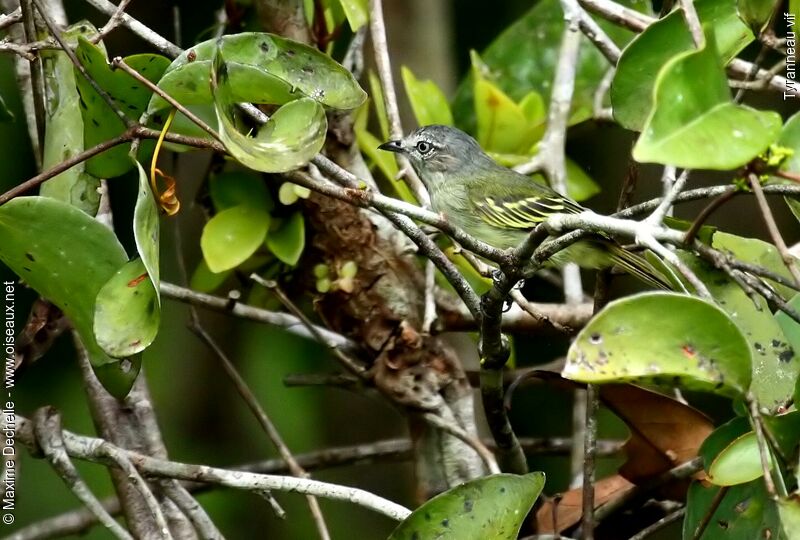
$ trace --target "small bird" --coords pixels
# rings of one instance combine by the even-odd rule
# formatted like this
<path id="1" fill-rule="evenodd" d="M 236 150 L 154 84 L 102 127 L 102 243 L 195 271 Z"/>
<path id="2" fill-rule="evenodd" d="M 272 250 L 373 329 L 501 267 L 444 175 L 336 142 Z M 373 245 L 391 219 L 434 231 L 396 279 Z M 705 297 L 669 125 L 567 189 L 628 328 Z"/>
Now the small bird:
<path id="1" fill-rule="evenodd" d="M 555 213 L 579 213 L 586 210 L 576 202 L 537 182 L 526 176 L 500 165 L 484 152 L 475 139 L 457 128 L 441 125 L 427 125 L 419 128 L 401 140 L 393 140 L 380 145 L 378 149 L 404 154 L 429 192 L 433 209 L 470 235 L 500 249 L 515 247 L 539 224 Z M 571 261 L 585 268 L 604 268 L 616 265 L 645 282 L 659 288 L 671 288 L 668 281 L 644 258 L 624 249 L 612 239 L 597 235 L 572 245 L 552 258 L 552 262 L 559 266 Z"/>

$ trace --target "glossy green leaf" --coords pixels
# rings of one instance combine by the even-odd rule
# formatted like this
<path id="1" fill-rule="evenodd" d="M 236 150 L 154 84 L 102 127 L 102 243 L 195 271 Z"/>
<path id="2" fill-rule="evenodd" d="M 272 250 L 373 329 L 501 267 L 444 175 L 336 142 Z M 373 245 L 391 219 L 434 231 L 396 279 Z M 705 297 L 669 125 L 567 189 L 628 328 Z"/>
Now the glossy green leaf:
<path id="1" fill-rule="evenodd" d="M 713 236 L 711 244 L 714 248 L 732 255 L 743 262 L 754 264 L 765 268 L 792 281 L 794 279 L 785 265 L 778 251 L 774 245 L 759 239 L 744 237 L 723 232 L 718 230 Z M 786 298 L 794 295 L 795 290 L 768 279 L 767 282 Z"/>
<path id="2" fill-rule="evenodd" d="M 142 260 L 138 258 L 127 263 L 102 287 L 97 296 L 94 317 L 94 332 L 99 346 L 112 357 L 127 357 L 142 351 L 152 343 L 158 332 L 160 320 L 160 309 L 159 298 Z"/>
<path id="3" fill-rule="evenodd" d="M 190 279 L 190 288 L 199 292 L 210 293 L 220 287 L 233 272 L 233 269 L 228 270 L 217 273 L 212 272 L 209 268 L 205 260 L 200 260 Z"/>
<path id="4" fill-rule="evenodd" d="M 778 141 L 779 145 L 792 149 L 794 153 L 782 164 L 781 169 L 789 172 L 800 173 L 800 113 L 795 113 L 785 123 Z M 785 197 L 787 204 L 794 215 L 800 222 L 800 198 Z M 788 184 L 794 183 L 790 180 L 774 179 Z M 797 1 L 800 5 L 800 0 Z"/>
<path id="5" fill-rule="evenodd" d="M 266 244 L 269 250 L 280 260 L 286 264 L 293 266 L 296 265 L 305 247 L 305 231 L 304 220 L 301 212 L 295 212 L 289 218 L 285 220 L 274 230 L 270 230 L 267 235 Z"/>
<path id="6" fill-rule="evenodd" d="M 780 498 L 778 501 L 778 509 L 781 523 L 786 540 L 800 540 L 800 500 L 797 493 L 787 498 Z"/>
<path id="7" fill-rule="evenodd" d="M 612 85 L 610 93 L 614 118 L 623 126 L 634 131 L 641 131 L 653 106 L 653 92 L 658 74 L 668 61 L 682 52 L 694 50 L 694 43 L 683 18 L 682 10 L 675 10 L 663 18 L 652 23 L 623 50 Z M 735 10 L 736 0 L 697 0 L 694 4 L 701 22 L 708 24 L 714 30 L 718 49 L 725 65 L 755 38 L 737 16 Z"/>
<path id="8" fill-rule="evenodd" d="M 724 71 L 717 55 L 713 39 L 709 35 L 703 49 L 682 54 L 669 61 L 660 72 L 656 82 L 654 107 L 633 150 L 633 156 L 638 162 L 667 164 L 691 169 L 733 169 L 745 164 L 764 150 L 777 139 L 781 128 L 781 115 L 772 111 L 760 111 L 732 103 Z"/>
<path id="9" fill-rule="evenodd" d="M 239 205 L 219 212 L 210 219 L 203 229 L 200 243 L 204 258 L 210 270 L 217 273 L 234 268 L 249 258 L 262 244 L 266 236 L 270 221 L 270 215 L 264 211 L 248 205 Z"/>
<path id="10" fill-rule="evenodd" d="M 476 78 L 474 90 L 475 107 L 477 122 L 477 140 L 484 149 L 491 152 L 517 154 L 526 153 L 542 134 L 541 126 L 529 122 L 522 108 L 492 83 L 484 79 Z"/>
<path id="11" fill-rule="evenodd" d="M 393 531 L 388 540 L 429 540 L 449 538 L 464 540 L 515 540 L 524 519 L 544 487 L 545 475 L 541 471 L 525 475 L 498 474 L 477 479 L 451 489 L 427 501 L 418 508 Z"/>
<path id="12" fill-rule="evenodd" d="M 341 6 L 344 12 L 352 31 L 356 31 L 362 26 L 367 23 L 369 19 L 368 4 L 368 0 L 339 0 Z"/>
<path id="13" fill-rule="evenodd" d="M 401 74 L 405 90 L 419 126 L 435 124 L 453 125 L 453 117 L 446 97 L 440 88 L 431 80 L 419 81 L 408 67 L 402 65 Z"/>
<path id="14" fill-rule="evenodd" d="M 636 295 L 612 302 L 590 320 L 577 336 L 569 350 L 563 376 L 573 380 L 591 383 L 639 380 L 674 383 L 733 396 L 745 394 L 750 384 L 751 374 L 751 354 L 745 338 L 727 314 L 714 305 L 698 298 L 674 293 L 657 292 Z M 676 316 L 665 317 L 668 313 Z"/>
<path id="15" fill-rule="evenodd" d="M 490 74 L 486 76 L 513 100 L 520 100 L 531 90 L 538 92 L 547 103 L 550 99 L 551 86 L 558 61 L 558 53 L 564 28 L 564 16 L 559 0 L 543 0 L 535 3 L 531 9 L 507 28 L 481 53 L 481 57 L 488 66 Z M 595 92 L 609 65 L 607 61 L 588 40 L 584 37 L 578 62 L 570 123 L 578 123 L 591 117 Z M 476 120 L 473 104 L 473 77 L 469 76 L 461 83 L 453 103 L 453 112 L 457 125 L 471 132 L 475 132 Z M 634 34 L 601 20 L 599 24 L 618 45 L 624 45 Z M 624 0 L 622 4 L 645 13 L 651 13 L 651 3 L 639 0 Z"/>
<path id="16" fill-rule="evenodd" d="M 311 98 L 326 106 L 341 109 L 354 109 L 365 101 L 366 95 L 349 71 L 315 48 L 267 33 L 246 32 L 205 41 L 188 49 L 173 61 L 157 85 L 183 105 L 212 103 L 212 93 L 209 86 L 213 57 L 219 41 L 220 54 L 224 57 L 230 82 L 230 100 L 234 103 L 248 102 L 257 103 L 283 104 L 302 97 Z M 168 104 L 158 96 L 153 96 L 148 108 L 149 113 L 166 108 Z"/>
<path id="17" fill-rule="evenodd" d="M 742 21 L 751 29 L 754 34 L 758 34 L 765 28 L 777 6 L 776 0 L 737 0 L 737 12 Z"/>
<path id="18" fill-rule="evenodd" d="M 717 270 L 698 258 L 682 251 L 679 256 L 699 278 L 703 281 L 718 304 L 731 318 L 744 335 L 751 353 L 752 361 L 752 380 L 750 389 L 761 405 L 771 410 L 776 410 L 784 406 L 792 396 L 795 382 L 800 372 L 800 360 L 786 340 L 780 327 L 770 312 L 764 299 L 759 299 L 759 305 L 755 305 L 750 297 L 722 271 Z M 714 235 L 714 247 L 734 244 L 733 240 L 720 233 Z M 716 241 L 719 234 L 720 242 Z"/>
<path id="19" fill-rule="evenodd" d="M 18 197 L 0 207 L 0 236 L 3 248 L 0 252 L 0 259 L 31 287 L 62 310 L 74 325 L 87 349 L 92 364 L 104 385 L 119 397 L 126 395 L 137 374 L 139 364 L 137 359 L 119 360 L 110 357 L 98 346 L 93 329 L 95 299 L 103 286 L 127 261 L 127 256 L 112 231 L 82 211 L 64 202 L 46 197 Z"/>
<path id="20" fill-rule="evenodd" d="M 79 96 L 76 86 L 74 67 L 68 56 L 62 51 L 49 51 L 44 53 L 45 81 L 51 98 L 47 103 L 47 115 L 42 166 L 42 170 L 47 170 L 84 150 L 84 129 Z M 99 194 L 100 180 L 85 171 L 85 162 L 81 162 L 43 183 L 38 194 L 67 202 L 91 215 L 95 215 L 99 204 Z M 67 43 L 74 44 L 78 36 L 96 33 L 94 27 L 84 21 L 68 28 L 61 34 Z"/>
<path id="21" fill-rule="evenodd" d="M 209 190 L 214 207 L 217 212 L 239 205 L 249 205 L 269 212 L 275 207 L 262 176 L 249 171 L 229 171 L 212 176 L 209 182 Z"/>
<path id="22" fill-rule="evenodd" d="M 159 210 L 150 186 L 148 177 L 141 165 L 137 161 L 136 165 L 139 173 L 139 188 L 134 213 L 133 231 L 137 250 L 154 288 L 154 292 L 158 304 L 160 307 L 160 261 L 159 253 L 160 243 L 160 233 Z"/>
<path id="23" fill-rule="evenodd" d="M 327 119 L 323 107 L 315 99 L 303 98 L 292 101 L 280 107 L 264 125 L 253 127 L 251 119 L 247 118 L 237 106 L 235 80 L 231 76 L 231 64 L 223 59 L 221 50 L 214 60 L 215 64 L 211 83 L 221 140 L 230 154 L 246 167 L 263 172 L 283 172 L 295 169 L 310 161 L 321 149 L 327 132 Z"/>
<path id="24" fill-rule="evenodd" d="M 736 435 L 706 463 L 709 481 L 717 485 L 735 485 L 748 482 L 763 476 L 763 471 L 757 437 L 755 432 L 749 430 L 750 426 L 745 418 L 738 418 L 715 431 L 708 439 L 713 439 L 720 432 L 724 432 L 728 435 Z M 800 412 L 794 411 L 778 416 L 767 416 L 763 418 L 765 426 L 784 455 L 792 457 L 800 439 Z M 706 458 L 712 444 L 704 442 L 702 452 Z M 742 427 L 746 427 L 747 431 L 737 435 L 736 434 Z M 775 467 L 774 459 L 770 466 Z M 735 425 L 736 430 L 728 428 Z"/>
<path id="25" fill-rule="evenodd" d="M 138 120 L 146 107 L 151 95 L 151 91 L 122 70 L 112 71 L 102 50 L 85 39 L 79 38 L 75 54 L 88 73 L 109 95 L 129 117 Z M 120 135 L 126 129 L 123 122 L 80 73 L 76 71 L 75 75 L 83 118 L 85 148 L 91 147 Z M 112 148 L 86 161 L 86 172 L 101 178 L 111 178 L 121 175 L 133 168 L 133 164 L 128 156 L 130 145 L 124 144 Z M 124 58 L 129 66 L 154 83 L 159 80 L 169 64 L 169 60 L 160 55 L 148 54 L 140 54 Z"/>
<path id="26" fill-rule="evenodd" d="M 780 523 L 777 506 L 768 496 L 761 479 L 728 488 L 715 511 L 712 507 L 719 490 L 724 488 L 713 486 L 705 488 L 701 482 L 693 482 L 688 492 L 686 507 L 687 510 L 683 525 L 683 540 L 692 540 L 696 531 L 708 512 L 713 512 L 703 535 L 702 540 L 746 540 L 767 539 L 780 540 Z"/>

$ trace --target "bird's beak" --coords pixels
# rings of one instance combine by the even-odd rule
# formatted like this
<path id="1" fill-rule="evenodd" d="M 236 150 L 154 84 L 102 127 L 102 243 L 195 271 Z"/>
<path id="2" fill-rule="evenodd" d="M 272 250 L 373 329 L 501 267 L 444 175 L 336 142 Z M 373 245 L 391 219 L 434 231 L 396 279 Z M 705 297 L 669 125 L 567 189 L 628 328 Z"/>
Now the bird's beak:
<path id="1" fill-rule="evenodd" d="M 401 141 L 397 140 L 391 140 L 387 142 L 378 146 L 378 149 L 397 153 L 403 153 L 404 149 L 402 148 Z"/>

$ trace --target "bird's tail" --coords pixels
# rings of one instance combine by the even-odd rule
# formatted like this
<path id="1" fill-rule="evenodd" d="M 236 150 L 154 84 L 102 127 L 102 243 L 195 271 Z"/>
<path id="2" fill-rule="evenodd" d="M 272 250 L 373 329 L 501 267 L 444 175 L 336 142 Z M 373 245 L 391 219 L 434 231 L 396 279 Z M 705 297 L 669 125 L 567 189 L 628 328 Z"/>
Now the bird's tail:
<path id="1" fill-rule="evenodd" d="M 649 262 L 643 257 L 625 249 L 618 244 L 612 241 L 605 242 L 609 255 L 614 264 L 618 266 L 628 273 L 646 283 L 654 287 L 665 290 L 672 290 L 673 286 L 669 280 Z"/>

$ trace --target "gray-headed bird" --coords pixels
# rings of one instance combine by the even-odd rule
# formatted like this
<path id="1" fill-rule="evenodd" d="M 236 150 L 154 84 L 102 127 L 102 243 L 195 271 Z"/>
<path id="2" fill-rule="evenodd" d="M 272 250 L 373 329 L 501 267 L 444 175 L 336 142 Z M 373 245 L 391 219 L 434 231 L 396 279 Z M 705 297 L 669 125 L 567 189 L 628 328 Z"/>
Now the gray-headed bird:
<path id="1" fill-rule="evenodd" d="M 404 154 L 429 192 L 433 209 L 470 235 L 501 250 L 517 246 L 537 225 L 556 213 L 579 213 L 586 210 L 576 202 L 543 185 L 537 183 L 530 178 L 500 165 L 484 152 L 474 138 L 456 128 L 440 125 L 422 126 L 401 140 L 389 141 L 378 147 L 383 150 Z M 573 261 L 586 268 L 604 268 L 617 265 L 627 272 L 649 284 L 661 288 L 671 288 L 668 281 L 642 257 L 626 250 L 613 240 L 600 235 L 594 235 L 567 248 L 552 258 L 556 266 Z"/>

